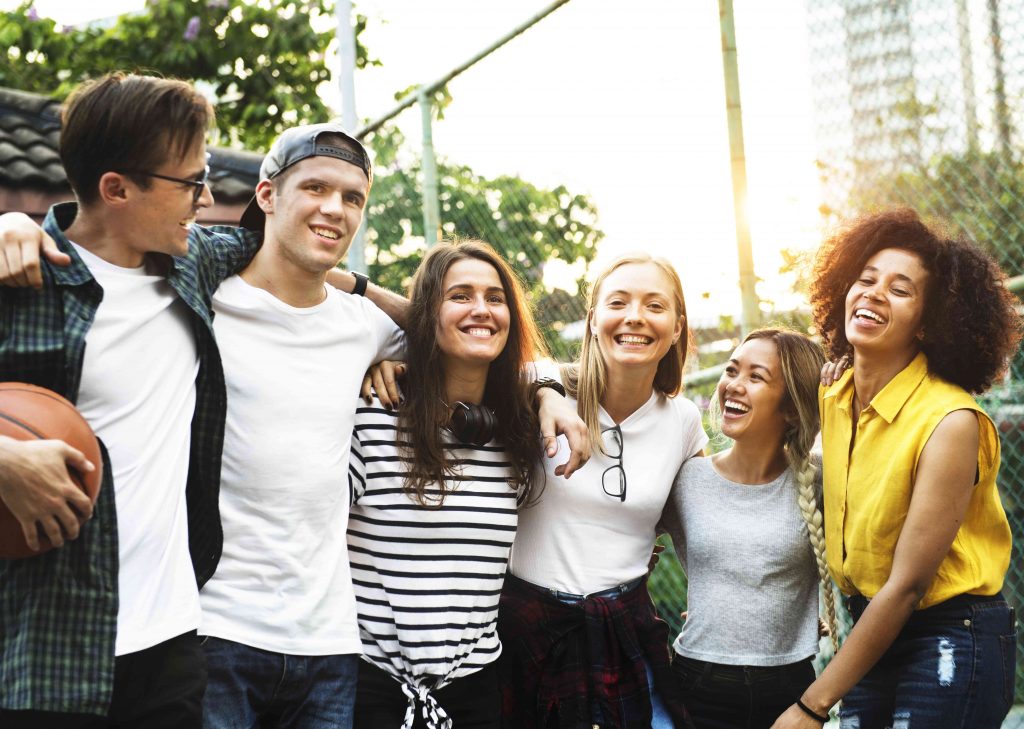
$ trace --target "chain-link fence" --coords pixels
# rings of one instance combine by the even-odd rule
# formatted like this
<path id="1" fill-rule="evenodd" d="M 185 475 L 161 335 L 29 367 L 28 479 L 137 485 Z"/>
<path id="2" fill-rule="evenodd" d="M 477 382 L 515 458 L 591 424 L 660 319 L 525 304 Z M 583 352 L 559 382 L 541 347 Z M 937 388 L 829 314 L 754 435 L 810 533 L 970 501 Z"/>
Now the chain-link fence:
<path id="1" fill-rule="evenodd" d="M 811 63 L 818 125 L 819 159 L 825 215 L 836 220 L 881 206 L 903 204 L 950 225 L 992 252 L 1010 277 L 1024 273 L 1024 172 L 1020 166 L 1024 126 L 1024 2 L 1013 0 L 808 0 Z M 1003 593 L 1019 612 L 1024 602 L 1024 361 L 1018 355 L 1006 383 L 982 399 L 1002 435 L 1001 494 L 1014 532 L 1014 549 Z M 1018 664 L 1015 701 L 1024 703 L 1024 665 Z M 1005 727 L 1024 727 L 1024 715 L 1014 714 Z"/>
<path id="2" fill-rule="evenodd" d="M 811 74 L 818 126 L 822 208 L 827 223 L 881 206 L 905 203 L 930 217 L 947 221 L 989 249 L 1011 277 L 1024 274 L 1024 173 L 1020 166 L 1024 129 L 1024 0 L 807 0 Z M 433 236 L 482 238 L 503 251 L 525 280 L 553 355 L 562 361 L 573 357 L 585 314 L 579 290 L 603 236 L 593 201 L 565 187 L 539 185 L 514 175 L 483 175 L 457 162 L 450 149 L 433 150 L 427 118 L 443 129 L 437 110 L 469 101 L 458 93 L 458 79 L 449 85 L 430 90 L 431 115 L 414 106 L 375 128 L 366 138 L 376 152 L 377 176 L 367 215 L 366 259 L 371 277 L 392 288 L 402 290 Z M 1014 533 L 1014 550 L 1004 592 L 1019 611 L 1024 603 L 1024 358 L 1017 357 L 1008 380 L 983 400 L 1003 437 L 1002 496 Z M 685 605 L 686 577 L 669 548 L 651 579 L 650 591 L 663 616 L 677 632 Z M 698 331 L 702 368 L 712 364 L 737 341 L 739 330 L 724 322 L 722 329 Z M 572 273 L 553 287 L 549 275 L 552 264 Z M 1024 667 L 1017 672 L 1016 701 L 1024 703 Z M 399 130 L 422 129 L 422 138 L 410 144 Z M 1020 706 L 1004 726 L 1024 728 Z M 709 393 L 691 387 L 687 394 L 702 402 Z M 423 209 L 436 199 L 436 218 Z M 825 659 L 830 651 L 827 641 L 821 642 Z"/>

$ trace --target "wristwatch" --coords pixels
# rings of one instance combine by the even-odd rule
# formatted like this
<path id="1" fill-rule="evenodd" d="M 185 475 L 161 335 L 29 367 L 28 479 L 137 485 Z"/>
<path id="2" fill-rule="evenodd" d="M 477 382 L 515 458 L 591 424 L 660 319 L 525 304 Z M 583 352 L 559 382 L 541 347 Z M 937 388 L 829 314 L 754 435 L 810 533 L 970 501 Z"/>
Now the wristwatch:
<path id="1" fill-rule="evenodd" d="M 351 293 L 354 295 L 365 296 L 369 279 L 365 274 L 353 271 L 351 273 L 355 279 L 355 284 Z"/>
<path id="2" fill-rule="evenodd" d="M 566 394 L 566 391 L 563 385 L 556 380 L 549 377 L 543 377 L 536 380 L 532 383 L 533 389 L 533 396 L 535 397 L 538 391 L 543 388 L 550 388 L 565 398 Z"/>

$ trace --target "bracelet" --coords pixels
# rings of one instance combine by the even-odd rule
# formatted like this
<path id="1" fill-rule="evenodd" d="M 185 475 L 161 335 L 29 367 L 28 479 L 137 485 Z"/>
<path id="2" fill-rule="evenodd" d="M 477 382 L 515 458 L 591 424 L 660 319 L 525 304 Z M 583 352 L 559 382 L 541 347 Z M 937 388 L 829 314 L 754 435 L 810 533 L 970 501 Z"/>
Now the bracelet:
<path id="1" fill-rule="evenodd" d="M 566 391 L 563 385 L 557 381 L 549 377 L 545 377 L 535 380 L 532 384 L 532 397 L 536 397 L 539 390 L 543 388 L 550 388 L 565 398 L 566 394 Z"/>
<path id="2" fill-rule="evenodd" d="M 364 296 L 366 291 L 369 279 L 365 274 L 353 271 L 351 273 L 355 280 L 355 284 L 352 293 L 353 295 Z"/>
<path id="3" fill-rule="evenodd" d="M 829 717 L 820 715 L 818 714 L 807 706 L 798 698 L 795 703 L 801 710 L 809 716 L 824 724 L 829 721 Z"/>

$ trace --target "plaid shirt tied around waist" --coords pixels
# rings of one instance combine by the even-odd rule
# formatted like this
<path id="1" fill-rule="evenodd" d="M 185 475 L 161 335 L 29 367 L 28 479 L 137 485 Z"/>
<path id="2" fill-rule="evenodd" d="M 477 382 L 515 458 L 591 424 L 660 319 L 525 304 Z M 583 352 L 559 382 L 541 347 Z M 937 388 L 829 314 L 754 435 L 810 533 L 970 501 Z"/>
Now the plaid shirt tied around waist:
<path id="1" fill-rule="evenodd" d="M 646 664 L 651 667 L 655 689 L 678 728 L 693 729 L 672 675 L 669 662 L 667 625 L 658 617 L 644 582 L 615 598 L 591 597 L 577 605 L 560 602 L 541 588 L 508 574 L 500 599 L 498 627 L 503 650 L 499 663 L 502 671 L 503 726 L 513 729 L 589 729 L 596 724 L 604 729 L 650 729 L 652 714 Z"/>
<path id="2" fill-rule="evenodd" d="M 0 560 L 0 709 L 107 714 L 112 693 L 118 602 L 118 557 L 117 518 L 111 467 L 104 447 L 103 481 L 92 519 L 84 524 L 77 539 L 44 554 L 20 560 Z M 258 248 L 261 236 L 247 230 L 227 228 L 208 229 L 192 226 L 187 256 L 175 258 L 153 254 L 153 262 L 165 266 L 167 280 L 189 309 L 200 360 L 186 492 L 190 551 L 199 586 L 214 573 L 221 552 L 222 538 L 218 506 L 221 453 L 226 405 L 224 376 L 212 330 L 211 298 L 220 281 L 244 267 Z M 43 263 L 43 290 L 0 288 L 0 380 L 26 382 L 49 388 L 76 403 L 81 378 L 86 338 L 104 293 L 63 234 L 78 212 L 74 203 L 53 206 L 42 227 L 73 260 L 66 268 Z"/>

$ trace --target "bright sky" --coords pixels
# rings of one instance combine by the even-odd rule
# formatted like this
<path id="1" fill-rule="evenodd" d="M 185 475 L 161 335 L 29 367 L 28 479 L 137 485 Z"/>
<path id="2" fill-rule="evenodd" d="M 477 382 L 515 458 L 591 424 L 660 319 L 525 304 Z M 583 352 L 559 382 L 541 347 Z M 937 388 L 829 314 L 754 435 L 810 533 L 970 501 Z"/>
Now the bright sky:
<path id="1" fill-rule="evenodd" d="M 563 184 L 592 196 L 600 212 L 600 225 L 607 235 L 599 260 L 639 248 L 670 258 L 681 273 L 692 318 L 705 319 L 740 310 L 718 8 L 714 0 L 574 0 L 450 84 L 454 100 L 434 130 L 435 149 L 442 155 L 488 175 L 512 172 L 540 185 Z M 781 248 L 812 248 L 820 236 L 804 2 L 789 0 L 735 0 L 751 223 L 759 295 L 783 305 L 794 304 L 787 279 L 778 275 Z M 542 0 L 361 0 L 356 9 L 371 19 L 363 41 L 384 66 L 355 74 L 358 117 L 374 118 L 394 106 L 393 92 L 416 83 L 432 81 L 544 7 Z M 39 13 L 69 24 L 139 8 L 142 0 L 37 0 Z M 409 140 L 419 141 L 419 113 L 414 111 L 398 119 Z M 0 0 L 0 8 L 15 7 L 17 0 Z"/>

